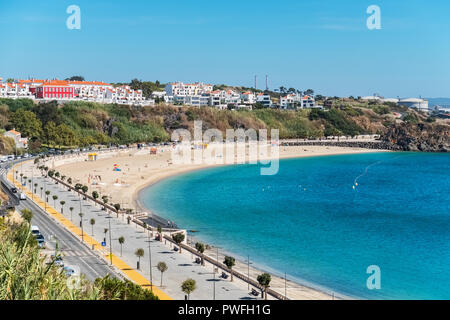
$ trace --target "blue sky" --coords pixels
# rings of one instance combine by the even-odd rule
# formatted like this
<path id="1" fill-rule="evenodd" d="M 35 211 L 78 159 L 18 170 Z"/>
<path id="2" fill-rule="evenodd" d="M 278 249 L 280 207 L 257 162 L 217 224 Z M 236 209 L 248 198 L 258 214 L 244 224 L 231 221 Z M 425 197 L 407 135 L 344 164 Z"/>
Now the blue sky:
<path id="1" fill-rule="evenodd" d="M 389 97 L 401 96 L 450 97 L 450 1 L 444 0 L 369 0 L 284 0 L 272 1 L 258 0 L 224 1 L 204 0 L 180 1 L 129 0 L 125 1 L 86 0 L 70 0 L 10 1 L 0 0 L 0 37 L 2 45 L 0 52 L 0 77 L 64 78 L 73 75 L 83 75 L 86 79 L 113 82 L 125 82 L 135 78 L 147 80 L 223 83 L 234 85 L 253 86 L 254 75 L 258 75 L 260 88 L 264 88 L 265 74 L 269 75 L 269 88 L 282 86 L 303 89 L 313 88 L 317 93 L 342 96 L 380 94 Z M 366 26 L 367 7 L 374 4 L 381 8 L 381 30 L 368 30 Z M 81 8 L 81 30 L 68 30 L 66 8 L 73 3 Z"/>

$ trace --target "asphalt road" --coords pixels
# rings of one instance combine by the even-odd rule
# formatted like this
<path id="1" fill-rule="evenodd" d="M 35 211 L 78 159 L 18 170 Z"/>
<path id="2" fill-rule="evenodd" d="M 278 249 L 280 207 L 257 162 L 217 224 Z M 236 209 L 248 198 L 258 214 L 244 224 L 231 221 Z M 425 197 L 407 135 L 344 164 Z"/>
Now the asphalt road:
<path id="1" fill-rule="evenodd" d="M 53 251 L 58 243 L 58 251 L 62 254 L 65 266 L 70 265 L 76 270 L 78 269 L 80 273 L 85 275 L 87 279 L 92 281 L 99 277 L 103 277 L 108 274 L 114 277 L 120 277 L 104 260 L 94 253 L 71 233 L 55 221 L 39 207 L 30 200 L 15 200 L 17 204 L 16 209 L 20 211 L 25 208 L 30 209 L 33 213 L 32 225 L 38 226 L 46 241 L 46 249 Z M 6 164 L 1 164 L 0 171 L 1 181 L 5 184 L 10 185 L 6 178 L 6 172 L 5 168 Z M 2 185 L 2 189 L 10 196 L 17 199 L 16 194 L 12 194 L 10 190 Z"/>

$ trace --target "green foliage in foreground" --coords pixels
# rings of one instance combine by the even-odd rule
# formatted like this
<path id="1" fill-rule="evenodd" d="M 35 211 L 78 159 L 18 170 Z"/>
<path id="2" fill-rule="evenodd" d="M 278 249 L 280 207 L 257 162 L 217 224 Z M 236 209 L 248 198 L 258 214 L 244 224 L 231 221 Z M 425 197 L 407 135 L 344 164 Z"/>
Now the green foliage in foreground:
<path id="1" fill-rule="evenodd" d="M 77 287 L 68 286 L 68 280 L 63 269 L 57 266 L 41 253 L 36 241 L 30 230 L 29 222 L 18 223 L 8 221 L 4 218 L 0 218 L 0 300 L 155 300 L 159 299 L 149 291 L 129 281 L 124 281 L 107 277 L 96 280 L 93 284 L 82 276 Z"/>

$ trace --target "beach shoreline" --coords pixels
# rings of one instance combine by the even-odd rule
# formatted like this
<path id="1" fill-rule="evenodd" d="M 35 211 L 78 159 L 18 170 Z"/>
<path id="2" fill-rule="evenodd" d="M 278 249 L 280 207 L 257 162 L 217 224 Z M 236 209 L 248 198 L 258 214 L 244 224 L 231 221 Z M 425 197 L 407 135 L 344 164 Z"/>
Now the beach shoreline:
<path id="1" fill-rule="evenodd" d="M 152 186 L 170 177 L 189 173 L 195 171 L 208 169 L 216 167 L 235 164 L 225 164 L 175 165 L 166 165 L 168 161 L 168 152 L 162 148 L 162 150 L 158 150 L 159 162 L 153 161 L 158 164 L 159 168 L 155 170 L 155 166 L 147 172 L 152 172 L 147 177 L 141 176 L 142 179 L 135 179 L 134 183 L 130 184 L 126 184 L 126 192 L 120 192 L 120 197 L 111 195 L 111 199 L 128 203 L 138 211 L 149 212 L 150 210 L 144 206 L 140 199 L 143 192 Z M 385 150 L 379 150 L 355 148 L 335 147 L 302 146 L 300 147 L 280 147 L 280 154 L 279 159 L 287 159 L 316 157 L 381 152 L 389 152 Z M 355 299 L 338 293 L 333 293 L 327 288 L 323 288 L 318 285 L 310 284 L 305 280 L 295 278 L 292 280 L 288 280 L 290 294 L 287 296 L 291 299 Z M 130 150 L 128 156 L 119 153 L 110 157 L 93 162 L 86 162 L 90 169 L 96 173 L 106 174 L 106 172 L 99 169 L 102 165 L 111 166 L 117 162 L 122 164 L 126 167 L 123 160 L 130 160 L 136 164 L 143 159 L 148 158 L 148 154 L 143 155 L 139 155 L 137 151 L 134 155 Z M 269 271 L 272 275 L 272 287 L 282 294 L 284 294 L 284 285 L 285 279 L 280 276 L 280 272 L 258 265 L 251 266 L 251 278 L 255 278 L 254 275 Z M 90 182 L 90 179 L 83 179 L 78 163 L 81 159 L 73 164 L 68 164 L 57 166 L 58 170 L 69 176 L 73 177 L 75 181 L 86 183 Z M 245 271 L 247 274 L 247 266 L 240 257 L 236 262 L 235 270 L 239 272 Z M 159 216 L 157 212 L 151 214 L 165 220 L 168 217 Z M 204 254 L 211 255 L 216 255 L 210 250 L 206 250 Z M 139 163 L 139 174 L 141 173 L 142 163 Z M 221 249 L 223 254 L 227 251 Z M 130 167 L 127 172 L 131 172 Z"/>

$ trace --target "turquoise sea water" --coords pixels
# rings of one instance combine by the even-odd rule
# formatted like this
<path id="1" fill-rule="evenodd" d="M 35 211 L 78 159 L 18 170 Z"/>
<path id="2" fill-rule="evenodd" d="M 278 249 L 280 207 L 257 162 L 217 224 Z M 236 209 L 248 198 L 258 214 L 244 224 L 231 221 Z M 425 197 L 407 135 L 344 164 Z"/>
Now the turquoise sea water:
<path id="1" fill-rule="evenodd" d="M 207 243 L 222 247 L 237 257 L 249 257 L 255 264 L 280 274 L 287 272 L 288 278 L 311 284 L 352 297 L 368 299 L 450 299 L 450 155 L 417 153 L 377 153 L 280 160 L 280 172 L 274 176 L 261 176 L 258 165 L 238 165 L 207 169 L 169 178 L 141 192 L 141 200 L 144 205 L 158 214 L 176 222 L 178 226 L 199 231 L 196 236 Z M 367 266 L 378 265 L 381 271 L 381 290 L 367 290 Z M 352 189 L 356 178 L 358 186 Z"/>

